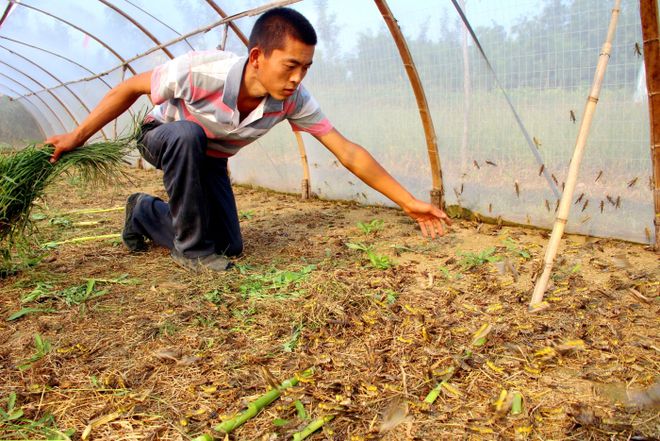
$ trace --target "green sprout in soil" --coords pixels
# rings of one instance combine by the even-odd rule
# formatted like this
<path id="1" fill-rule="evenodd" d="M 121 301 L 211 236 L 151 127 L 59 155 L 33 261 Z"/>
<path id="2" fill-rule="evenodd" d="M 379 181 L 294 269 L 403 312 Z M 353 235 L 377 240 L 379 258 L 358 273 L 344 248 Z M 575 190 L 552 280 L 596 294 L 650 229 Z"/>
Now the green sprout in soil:
<path id="1" fill-rule="evenodd" d="M 484 264 L 487 263 L 491 263 L 500 261 L 502 259 L 500 257 L 495 255 L 496 247 L 491 247 L 477 253 L 463 252 L 458 253 L 462 258 L 459 262 L 463 270 L 469 270 Z"/>
<path id="2" fill-rule="evenodd" d="M 41 337 L 41 335 L 37 333 L 34 338 L 35 353 L 29 358 L 23 361 L 17 368 L 21 371 L 31 368 L 32 364 L 39 360 L 45 356 L 50 352 L 51 348 L 51 343 L 47 340 Z"/>
<path id="3" fill-rule="evenodd" d="M 316 265 L 308 265 L 297 271 L 272 269 L 262 274 L 250 274 L 240 286 L 239 290 L 244 298 L 253 298 L 260 299 L 267 298 L 282 299 L 296 297 L 300 295 L 302 291 L 298 289 L 303 281 L 308 278 L 309 274 L 316 269 Z"/>
<path id="4" fill-rule="evenodd" d="M 506 237 L 503 242 L 508 252 L 516 257 L 520 257 L 524 259 L 530 259 L 531 257 L 530 253 L 525 249 L 520 246 L 516 241 L 509 237 Z"/>
<path id="5" fill-rule="evenodd" d="M 62 431 L 58 429 L 52 414 L 47 413 L 37 420 L 32 420 L 25 417 L 23 409 L 17 406 L 17 395 L 11 392 L 5 401 L 6 408 L 0 407 L 0 436 L 3 440 L 7 436 L 11 436 L 11 439 L 37 439 L 60 440 L 69 440 L 74 433 L 73 429 Z"/>
<path id="6" fill-rule="evenodd" d="M 372 267 L 381 270 L 385 270 L 391 268 L 394 264 L 389 257 L 383 255 L 379 255 L 374 252 L 372 246 L 369 246 L 362 243 L 347 243 L 346 246 L 351 249 L 355 250 L 362 251 L 366 254 Z"/>
<path id="7" fill-rule="evenodd" d="M 364 234 L 371 234 L 372 232 L 376 232 L 382 230 L 384 226 L 384 222 L 379 219 L 375 219 L 367 223 L 359 222 L 358 221 L 357 225 Z"/>

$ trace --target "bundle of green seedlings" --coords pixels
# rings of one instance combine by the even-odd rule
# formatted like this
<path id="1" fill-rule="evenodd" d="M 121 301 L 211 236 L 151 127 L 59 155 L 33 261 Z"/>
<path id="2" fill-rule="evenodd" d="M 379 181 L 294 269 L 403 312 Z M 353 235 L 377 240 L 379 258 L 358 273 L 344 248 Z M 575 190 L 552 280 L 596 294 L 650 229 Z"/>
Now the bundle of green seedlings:
<path id="1" fill-rule="evenodd" d="M 78 173 L 84 182 L 109 181 L 124 174 L 120 167 L 126 154 L 134 147 L 134 141 L 138 135 L 135 131 L 131 135 L 111 140 L 95 142 L 66 153 L 55 163 L 49 162 L 54 149 L 50 144 L 43 147 L 32 144 L 21 150 L 0 156 L 0 259 L 6 264 L 10 259 L 10 252 L 17 243 L 24 240 L 26 231 L 30 224 L 30 214 L 35 201 L 43 196 L 47 187 L 63 174 Z"/>

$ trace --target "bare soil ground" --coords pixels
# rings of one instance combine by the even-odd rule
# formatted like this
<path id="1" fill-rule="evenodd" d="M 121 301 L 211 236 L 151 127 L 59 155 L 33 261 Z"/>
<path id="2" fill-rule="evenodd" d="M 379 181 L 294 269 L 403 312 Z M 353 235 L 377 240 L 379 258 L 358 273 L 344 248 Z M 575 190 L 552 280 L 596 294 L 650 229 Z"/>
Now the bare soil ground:
<path id="1" fill-rule="evenodd" d="M 315 372 L 226 438 L 250 440 L 288 439 L 309 422 L 294 406 L 299 399 L 308 418 L 335 416 L 309 440 L 362 440 L 537 439 L 616 440 L 660 438 L 657 382 L 660 370 L 660 268 L 657 254 L 637 244 L 566 236 L 547 296 L 548 309 L 529 315 L 527 306 L 547 241 L 547 232 L 458 221 L 447 236 L 433 241 L 422 238 L 416 226 L 398 210 L 319 200 L 301 201 L 299 197 L 237 186 L 236 192 L 246 250 L 227 273 L 194 275 L 174 265 L 165 249 L 152 247 L 147 253 L 129 254 L 117 238 L 51 245 L 42 261 L 29 269 L 0 280 L 0 439 L 54 439 L 56 430 L 74 429 L 71 439 L 122 440 L 185 440 L 207 431 L 276 384 L 311 366 Z M 163 196 L 159 172 L 131 170 L 132 183 L 106 188 L 86 188 L 70 177 L 51 188 L 38 215 L 36 238 L 42 243 L 121 232 L 124 209 L 84 214 L 81 209 L 122 207 L 127 196 L 138 189 Z M 431 405 L 422 401 L 440 382 L 439 396 Z M 512 406 L 512 397 L 522 397 L 522 406 Z M 10 317 L 21 309 L 26 315 Z"/>

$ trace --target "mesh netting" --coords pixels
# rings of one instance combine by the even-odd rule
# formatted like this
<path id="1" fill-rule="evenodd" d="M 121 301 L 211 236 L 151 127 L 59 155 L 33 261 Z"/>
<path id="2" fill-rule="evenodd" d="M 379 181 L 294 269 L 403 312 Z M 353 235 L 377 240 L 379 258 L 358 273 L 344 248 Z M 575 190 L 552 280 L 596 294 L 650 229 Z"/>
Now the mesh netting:
<path id="1" fill-rule="evenodd" d="M 449 2 L 391 0 L 389 4 L 406 37 L 424 87 L 437 133 L 447 204 L 457 204 L 488 216 L 550 228 L 557 198 L 531 150 L 536 148 L 555 186 L 561 190 L 609 20 L 612 2 L 599 0 L 466 2 L 465 11 L 496 73 L 534 143 L 530 147 L 492 74 Z M 170 58 L 162 49 L 132 62 L 127 70 L 121 68 L 122 63 L 156 45 L 221 19 L 206 1 L 177 1 L 117 0 L 112 2 L 152 33 L 153 38 L 100 2 L 70 1 L 64 2 L 26 1 L 14 8 L 0 30 L 2 58 L 17 70 L 0 63 L 0 93 L 30 95 L 21 99 L 47 135 L 73 128 L 113 85 L 136 72 L 147 70 Z M 343 0 L 306 0 L 291 6 L 305 14 L 316 27 L 320 40 L 313 67 L 305 82 L 340 133 L 365 147 L 414 195 L 427 201 L 432 180 L 423 129 L 413 92 L 392 37 L 374 3 Z M 567 231 L 646 242 L 651 241 L 653 213 L 650 171 L 648 105 L 643 75 L 642 40 L 637 1 L 624 0 L 612 52 L 581 170 Z M 239 183 L 249 183 L 285 191 L 299 191 L 302 174 L 296 140 L 286 122 L 230 160 L 233 178 Z M 352 176 L 312 136 L 304 135 L 310 166 L 312 191 L 321 197 L 351 199 L 372 204 L 392 204 Z M 192 49 L 213 49 L 223 43 L 223 25 L 168 47 L 173 57 Z M 260 2 L 244 0 L 220 4 L 228 15 L 259 6 Z M 245 46 L 231 29 L 226 42 L 227 49 L 244 55 Z M 132 120 L 128 114 L 103 129 L 106 136 L 113 136 Z M 92 76 L 92 72 L 108 72 L 99 79 L 72 83 L 65 88 L 57 84 Z M 247 35 L 255 17 L 237 19 L 235 23 Z M 132 108 L 136 113 L 150 105 L 143 99 Z M 80 30 L 47 14 L 67 20 Z M 50 51 L 68 57 L 68 61 L 53 55 Z M 6 49 L 22 54 L 29 62 Z"/>

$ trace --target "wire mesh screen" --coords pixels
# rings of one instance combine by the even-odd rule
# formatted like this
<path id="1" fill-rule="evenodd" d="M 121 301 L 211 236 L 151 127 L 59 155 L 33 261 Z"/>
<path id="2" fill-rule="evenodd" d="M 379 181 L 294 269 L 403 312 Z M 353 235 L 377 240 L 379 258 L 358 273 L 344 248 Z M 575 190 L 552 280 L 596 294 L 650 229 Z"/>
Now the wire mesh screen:
<path id="1" fill-rule="evenodd" d="M 542 168 L 561 192 L 611 13 L 611 3 L 596 0 L 503 2 L 466 1 L 466 18 L 471 22 L 495 73 L 491 72 L 451 6 L 426 2 L 389 2 L 407 40 L 426 92 L 438 139 L 447 203 L 460 205 L 487 216 L 549 228 L 554 220 L 557 198 Z M 417 106 L 397 49 L 375 5 L 370 2 L 351 7 L 348 3 L 318 1 L 301 4 L 299 9 L 313 20 L 321 39 L 313 69 L 305 81 L 336 127 L 349 138 L 365 146 L 398 179 L 418 197 L 427 199 L 431 184 L 429 160 Z M 612 52 L 583 162 L 567 231 L 646 242 L 652 233 L 653 208 L 651 203 L 648 106 L 641 74 L 643 68 L 638 3 L 624 0 Z M 282 131 L 262 139 L 258 146 L 250 147 L 234 160 L 237 179 L 285 190 L 296 190 L 298 184 L 289 176 L 298 159 L 293 135 Z M 346 172 L 314 139 L 307 135 L 313 191 L 322 197 L 352 199 L 369 203 L 390 203 Z M 496 81 L 496 76 L 508 94 L 532 142 L 528 143 Z M 358 24 L 341 11 L 351 10 L 359 19 Z M 543 160 L 539 163 L 531 149 L 536 149 Z M 290 159 L 273 161 L 284 153 Z M 282 185 L 287 174 L 288 189 Z"/>
<path id="2" fill-rule="evenodd" d="M 558 194 L 564 181 L 614 2 L 599 0 L 460 0 L 493 69 L 492 72 L 450 2 L 389 0 L 389 4 L 405 36 L 424 87 L 437 134 L 447 204 L 459 204 L 484 216 L 549 228 L 554 220 Z M 416 196 L 428 201 L 432 180 L 424 133 L 413 92 L 393 39 L 373 1 L 304 0 L 291 6 L 308 17 L 320 34 L 313 67 L 304 82 L 339 132 L 367 149 Z M 648 105 L 643 74 L 642 42 L 638 1 L 623 0 L 612 52 L 582 165 L 567 231 L 644 242 L 652 240 L 653 207 L 651 203 Z M 2 44 L 26 54 L 25 43 L 61 53 L 94 72 L 109 72 L 102 78 L 112 86 L 133 73 L 119 69 L 120 58 L 129 59 L 156 44 L 135 25 L 100 3 L 81 1 L 53 2 L 22 0 L 0 30 L 0 36 L 21 40 L 23 45 L 0 38 Z M 299 191 L 302 174 L 296 137 L 285 122 L 230 160 L 233 180 L 286 191 Z M 150 30 L 156 40 L 164 42 L 220 19 L 208 2 L 197 0 L 173 1 L 119 0 L 112 2 Z M 312 191 L 320 197 L 350 199 L 373 204 L 392 204 L 348 173 L 312 136 L 303 135 L 310 166 Z M 72 120 L 53 96 L 41 91 L 30 99 L 28 109 L 39 107 L 47 130 L 71 129 Z M 223 25 L 169 47 L 175 57 L 191 49 L 217 49 L 225 39 Z M 109 85 L 96 81 L 76 83 L 70 87 L 91 108 L 107 92 Z M 6 78 L 15 78 L 31 90 L 41 90 L 35 83 L 0 65 L 0 84 L 27 94 L 26 89 Z M 138 73 L 170 58 L 162 50 L 130 63 Z M 86 76 L 79 68 L 66 61 L 50 71 L 70 81 Z M 263 4 L 257 0 L 239 0 L 218 4 L 231 15 Z M 79 119 L 85 112 L 69 91 L 58 88 L 54 91 Z M 87 34 L 26 7 L 30 5 L 61 16 L 87 30 Z M 225 48 L 240 54 L 247 53 L 241 40 L 230 29 Z M 28 57 L 42 66 L 54 62 L 52 55 L 32 50 Z M 256 17 L 244 17 L 234 23 L 247 35 Z M 114 56 L 88 35 L 98 36 L 118 52 Z M 52 88 L 58 82 L 40 73 L 37 79 Z M 497 80 L 520 118 L 518 122 Z M 39 103 L 41 99 L 54 109 L 56 116 Z M 131 118 L 123 117 L 120 125 L 127 125 Z M 134 111 L 148 104 L 141 100 Z M 12 61 L 25 70 L 24 62 Z"/>

